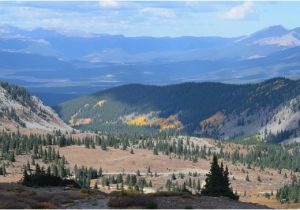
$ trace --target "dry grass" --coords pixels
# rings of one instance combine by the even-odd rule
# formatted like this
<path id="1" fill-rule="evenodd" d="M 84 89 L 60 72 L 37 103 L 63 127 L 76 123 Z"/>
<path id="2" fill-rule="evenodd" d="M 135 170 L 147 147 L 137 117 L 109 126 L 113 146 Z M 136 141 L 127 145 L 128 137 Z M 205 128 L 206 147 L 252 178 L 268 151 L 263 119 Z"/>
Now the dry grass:
<path id="1" fill-rule="evenodd" d="M 83 165 L 89 167 L 98 168 L 102 167 L 104 174 L 109 174 L 130 173 L 135 174 L 138 169 L 149 183 L 150 179 L 154 187 L 160 187 L 165 185 L 166 181 L 172 174 L 185 173 L 188 179 L 187 172 L 194 172 L 201 173 L 196 179 L 200 179 L 202 183 L 205 179 L 206 174 L 210 167 L 210 160 L 205 160 L 201 159 L 195 163 L 191 161 L 180 159 L 174 156 L 170 157 L 162 154 L 154 155 L 152 151 L 134 148 L 134 154 L 130 154 L 130 150 L 126 151 L 119 149 L 108 148 L 108 151 L 103 151 L 98 147 L 95 149 L 88 149 L 82 146 L 67 146 L 59 149 L 60 154 L 65 156 L 69 163 L 68 167 L 72 167 L 76 164 L 79 166 Z M 271 169 L 266 169 L 262 172 L 257 168 L 248 169 L 245 165 L 239 164 L 223 163 L 229 167 L 231 182 L 234 191 L 236 190 L 240 194 L 243 201 L 259 203 L 278 208 L 284 205 L 261 198 L 264 193 L 273 191 L 275 193 L 277 189 L 290 182 L 290 171 L 284 169 L 280 175 L 277 170 Z M 87 198 L 92 193 L 80 193 L 79 191 L 70 193 L 66 195 L 61 192 L 52 193 L 51 191 L 47 192 L 43 189 L 40 194 L 38 190 L 27 190 L 24 188 L 8 188 L 6 192 L 13 194 L 19 195 L 21 200 L 14 198 L 9 198 L 9 200 L 14 200 L 18 201 L 14 203 L 9 203 L 5 202 L 0 204 L 2 206 L 11 205 L 31 207 L 36 202 L 43 203 L 48 202 L 58 207 L 62 203 L 69 203 L 76 199 Z M 30 156 L 22 155 L 16 157 L 17 161 L 11 167 L 7 167 L 8 175 L 7 177 L 0 176 L 0 183 L 14 182 L 19 181 L 22 175 L 21 170 L 23 164 L 30 160 Z M 159 177 L 151 176 L 144 176 L 149 165 L 152 172 L 157 172 Z M 234 149 L 241 145 L 225 144 L 225 151 Z M 215 142 L 206 140 L 198 141 L 198 143 L 206 144 L 212 146 Z M 250 182 L 245 181 L 247 173 L 250 178 Z M 263 182 L 257 181 L 258 174 Z M 178 183 L 182 183 L 183 179 L 177 179 Z M 28 199 L 26 204 L 21 198 Z M 284 177 L 285 173 L 289 176 L 286 180 Z M 167 197 L 164 191 L 161 196 Z M 192 137 L 190 141 L 197 142 Z M 246 197 L 242 196 L 246 190 Z M 51 195 L 54 199 L 47 199 Z M 247 149 L 241 147 L 240 151 Z M 176 196 L 172 194 L 168 197 Z"/>
<path id="2" fill-rule="evenodd" d="M 130 150 L 126 151 L 118 149 L 109 148 L 108 151 L 103 151 L 98 147 L 95 149 L 87 149 L 82 146 L 70 146 L 68 147 L 64 147 L 59 149 L 60 154 L 65 156 L 71 166 L 78 165 L 78 166 L 83 165 L 96 168 L 102 167 L 105 173 L 121 173 L 124 171 L 130 173 L 135 173 L 138 169 L 142 172 L 146 171 L 148 166 L 150 166 L 152 172 L 165 173 L 177 172 L 189 170 L 200 170 L 204 169 L 203 173 L 206 173 L 210 165 L 208 161 L 202 160 L 196 163 L 186 160 L 175 158 L 171 158 L 168 156 L 160 154 L 154 156 L 152 151 L 141 149 L 134 149 L 134 154 L 130 154 Z"/>
<path id="3" fill-rule="evenodd" d="M 300 203 L 288 203 L 282 204 L 277 200 L 274 198 L 269 199 L 264 197 L 258 197 L 252 196 L 254 197 L 248 197 L 239 199 L 243 202 L 246 202 L 255 203 L 268 206 L 268 207 L 278 209 L 299 209 L 300 207 Z"/>
<path id="4" fill-rule="evenodd" d="M 219 208 L 228 209 L 226 208 L 235 209 L 247 209 L 262 208 L 266 208 L 266 206 L 262 206 L 254 204 L 248 203 L 243 203 L 226 198 L 222 197 L 214 197 L 196 196 L 188 195 L 183 193 L 175 194 L 177 193 L 172 194 L 166 193 L 167 194 L 161 193 L 163 194 L 156 194 L 155 196 L 151 195 L 145 195 L 141 194 L 137 195 L 129 195 L 113 196 L 109 198 L 108 206 L 114 208 L 152 208 L 175 209 L 183 209 L 187 207 L 192 208 L 204 209 L 211 208 L 209 209 L 215 208 Z"/>
<path id="5" fill-rule="evenodd" d="M 58 208 L 61 204 L 74 202 L 74 200 L 82 199 L 82 195 L 81 197 L 78 190 L 64 191 L 63 188 L 30 188 L 22 186 L 18 184 L 6 184 L 0 183 L 0 209 L 21 209 L 25 208 L 44 209 L 51 209 Z"/>
<path id="6" fill-rule="evenodd" d="M 142 174 L 146 172 L 147 167 L 150 166 L 152 173 L 157 172 L 159 176 L 157 177 L 146 177 L 147 181 L 152 181 L 153 186 L 157 187 L 164 186 L 167 180 L 173 172 L 176 174 L 180 172 L 186 174 L 190 171 L 193 172 L 197 171 L 200 175 L 198 178 L 203 181 L 210 167 L 210 160 L 204 160 L 202 159 L 195 163 L 188 160 L 184 160 L 160 154 L 157 156 L 153 155 L 152 151 L 138 149 L 134 149 L 134 154 L 130 154 L 130 151 L 125 151 L 118 149 L 109 148 L 109 151 L 103 151 L 99 148 L 93 149 L 87 149 L 81 146 L 71 146 L 69 147 L 60 148 L 60 154 L 65 155 L 65 156 L 71 165 L 83 165 L 98 168 L 101 166 L 105 173 L 109 174 L 128 173 L 134 173 L 138 170 L 140 170 Z M 232 164 L 227 162 L 223 162 L 229 167 L 232 187 L 243 197 L 244 191 L 246 191 L 247 197 L 256 197 L 265 193 L 273 191 L 275 193 L 277 189 L 290 182 L 290 177 L 287 179 L 284 178 L 284 173 L 290 174 L 289 170 L 283 170 L 280 175 L 277 170 L 271 169 L 266 169 L 260 172 L 259 168 L 246 169 L 248 167 L 241 164 Z M 250 182 L 245 181 L 247 173 L 250 178 Z M 258 174 L 262 181 L 261 183 L 257 179 Z M 233 149 L 233 145 L 231 148 L 227 145 L 228 149 Z M 179 183 L 183 180 L 177 179 Z"/>

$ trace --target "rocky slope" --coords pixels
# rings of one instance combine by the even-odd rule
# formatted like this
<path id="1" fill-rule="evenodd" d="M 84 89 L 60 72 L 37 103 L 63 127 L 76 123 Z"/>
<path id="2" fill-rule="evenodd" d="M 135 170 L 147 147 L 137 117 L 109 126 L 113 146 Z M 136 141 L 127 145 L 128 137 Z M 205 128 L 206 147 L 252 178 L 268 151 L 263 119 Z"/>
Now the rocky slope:
<path id="1" fill-rule="evenodd" d="M 300 120 L 300 81 L 281 78 L 275 78 L 259 83 L 253 84 L 237 85 L 218 83 L 185 83 L 176 85 L 164 86 L 128 85 L 118 87 L 99 92 L 95 94 L 78 98 L 64 103 L 59 106 L 58 110 L 64 120 L 74 126 L 84 129 L 115 131 L 122 131 L 135 130 L 132 132 L 139 132 L 143 129 L 154 130 L 180 130 L 192 134 L 221 138 L 230 138 L 234 137 L 258 134 L 262 137 L 269 137 L 278 142 L 289 138 L 293 138 L 298 135 L 298 131 Z"/>
<path id="2" fill-rule="evenodd" d="M 46 106 L 36 97 L 29 94 L 26 89 L 13 85 L 11 85 L 5 82 L 0 82 L 0 129 L 5 131 L 9 131 L 16 132 L 14 131 L 27 132 L 52 132 L 56 130 L 60 130 L 63 132 L 73 130 L 69 126 L 64 123 L 59 117 L 51 108 Z"/>

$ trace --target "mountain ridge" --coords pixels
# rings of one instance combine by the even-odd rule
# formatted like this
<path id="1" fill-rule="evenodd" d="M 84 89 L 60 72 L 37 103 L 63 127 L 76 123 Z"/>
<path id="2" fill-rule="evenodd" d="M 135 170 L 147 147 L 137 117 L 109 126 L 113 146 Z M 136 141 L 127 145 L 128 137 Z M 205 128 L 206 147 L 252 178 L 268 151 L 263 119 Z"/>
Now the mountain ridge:
<path id="1" fill-rule="evenodd" d="M 118 35 L 95 35 L 90 36 L 82 35 L 70 36 L 66 34 L 57 32 L 49 33 L 49 29 L 41 29 L 29 31 L 17 28 L 0 30 L 0 55 L 4 58 L 0 62 L 0 79 L 25 86 L 34 94 L 43 95 L 46 104 L 53 105 L 52 98 L 56 93 L 59 97 L 58 103 L 68 99 L 75 93 L 81 95 L 92 93 L 98 90 L 135 82 L 149 84 L 174 84 L 189 81 L 216 81 L 229 83 L 245 83 L 283 76 L 291 78 L 299 77 L 300 59 L 300 36 L 299 28 L 291 29 L 285 29 L 281 26 L 275 26 L 244 36 L 233 38 L 211 37 L 163 37 L 159 38 L 151 37 L 129 37 Z"/>
<path id="2" fill-rule="evenodd" d="M 270 134 L 276 134 L 282 131 L 289 130 L 294 130 L 293 136 L 297 131 L 297 124 L 300 119 L 299 111 L 300 107 L 300 80 L 292 80 L 284 78 L 274 78 L 260 83 L 244 84 L 228 84 L 212 82 L 196 83 L 186 83 L 164 86 L 159 86 L 134 84 L 121 86 L 99 92 L 62 103 L 57 109 L 59 113 L 66 122 L 77 119 L 79 121 L 85 119 L 85 123 L 74 126 L 82 129 L 93 130 L 101 129 L 105 130 L 110 126 L 116 129 L 122 127 L 125 129 L 132 129 L 135 131 L 139 128 L 144 128 L 172 130 L 181 130 L 190 134 L 195 134 L 209 137 L 224 138 L 231 138 L 239 136 L 252 135 L 259 132 L 263 138 Z M 287 119 L 283 119 L 282 113 L 288 110 L 293 116 L 292 122 Z M 101 106 L 96 105 L 101 101 Z M 278 123 L 280 118 L 280 123 L 275 125 L 274 122 Z"/>

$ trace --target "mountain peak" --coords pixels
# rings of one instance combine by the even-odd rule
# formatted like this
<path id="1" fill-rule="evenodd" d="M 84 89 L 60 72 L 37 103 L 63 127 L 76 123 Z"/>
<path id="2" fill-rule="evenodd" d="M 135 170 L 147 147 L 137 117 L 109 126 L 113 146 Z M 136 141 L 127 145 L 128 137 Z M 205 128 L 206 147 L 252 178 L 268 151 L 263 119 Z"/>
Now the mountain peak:
<path id="1" fill-rule="evenodd" d="M 237 42 L 242 42 L 248 44 L 265 46 L 269 45 L 270 46 L 288 47 L 292 47 L 299 46 L 300 44 L 300 40 L 298 34 L 298 29 L 289 30 L 280 25 L 274 25 L 276 26 L 271 26 L 264 29 L 258 31 L 248 36 L 243 37 L 235 42 L 239 43 Z"/>
<path id="2" fill-rule="evenodd" d="M 289 32 L 287 29 L 280 25 L 274 25 L 276 26 L 271 26 L 258 31 L 248 36 L 248 39 L 260 39 L 264 38 L 271 37 L 281 36 Z"/>
<path id="3" fill-rule="evenodd" d="M 270 26 L 264 29 L 258 31 L 255 33 L 263 33 L 261 32 L 267 33 L 265 32 L 270 33 L 285 33 L 289 31 L 284 27 L 281 25 L 272 25 L 274 26 Z"/>

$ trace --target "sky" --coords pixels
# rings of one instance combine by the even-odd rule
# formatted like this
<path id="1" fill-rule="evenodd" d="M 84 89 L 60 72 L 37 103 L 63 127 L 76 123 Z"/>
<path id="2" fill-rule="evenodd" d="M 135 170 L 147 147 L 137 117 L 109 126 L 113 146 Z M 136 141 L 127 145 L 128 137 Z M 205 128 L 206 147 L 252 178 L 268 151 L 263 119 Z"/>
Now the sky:
<path id="1" fill-rule="evenodd" d="M 300 11 L 300 2 L 295 1 L 291 2 L 278 1 L 274 2 L 250 1 L 218 2 L 212 1 L 208 2 L 200 1 L 178 1 L 174 2 L 168 1 L 160 1 L 150 2 L 146 1 L 130 2 L 124 1 L 106 0 L 87 2 L 88 1 L 64 2 L 60 1 L 52 2 L 47 2 L 43 1 L 37 2 L 16 1 L 4 2 L 0 0 L 0 25 L 9 25 L 29 29 L 31 29 L 39 27 L 58 30 L 70 33 L 77 33 L 80 31 L 86 34 L 96 33 L 119 34 L 127 36 L 152 36 L 156 37 L 169 36 L 173 37 L 184 36 L 211 36 L 234 37 L 252 33 L 263 28 L 274 25 L 281 25 L 289 29 L 299 27 Z"/>

